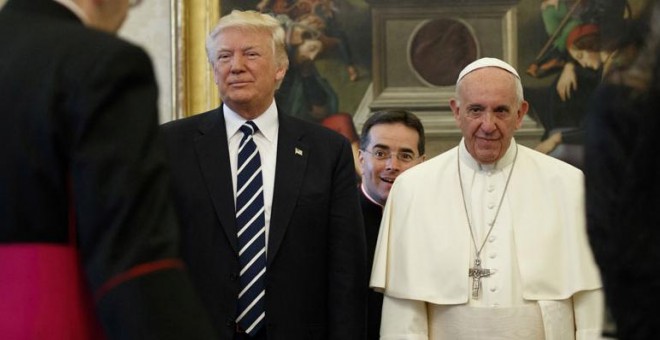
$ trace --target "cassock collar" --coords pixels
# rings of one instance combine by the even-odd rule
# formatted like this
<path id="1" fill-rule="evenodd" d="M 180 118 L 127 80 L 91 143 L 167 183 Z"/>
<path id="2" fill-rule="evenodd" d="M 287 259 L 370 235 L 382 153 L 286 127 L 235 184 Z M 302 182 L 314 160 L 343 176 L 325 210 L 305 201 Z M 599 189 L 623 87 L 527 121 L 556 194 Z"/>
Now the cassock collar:
<path id="1" fill-rule="evenodd" d="M 511 142 L 508 149 L 504 155 L 499 161 L 494 164 L 481 164 L 473 158 L 465 146 L 465 141 L 463 137 L 459 144 L 459 150 L 460 158 L 461 162 L 476 171 L 485 171 L 497 169 L 497 170 L 501 170 L 509 165 L 513 162 L 515 156 L 516 144 L 515 138 L 512 138 Z"/>
<path id="2" fill-rule="evenodd" d="M 365 187 L 364 183 L 363 182 L 360 186 L 360 188 L 365 197 L 371 202 L 381 208 L 385 207 L 379 203 L 369 195 Z"/>

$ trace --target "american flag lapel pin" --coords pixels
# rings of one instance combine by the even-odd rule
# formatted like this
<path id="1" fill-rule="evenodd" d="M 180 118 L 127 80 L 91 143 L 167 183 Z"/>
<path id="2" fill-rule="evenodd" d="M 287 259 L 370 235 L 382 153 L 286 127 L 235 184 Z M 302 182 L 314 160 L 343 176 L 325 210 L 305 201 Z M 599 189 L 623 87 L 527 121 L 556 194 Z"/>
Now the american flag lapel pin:
<path id="1" fill-rule="evenodd" d="M 294 150 L 295 155 L 299 156 L 303 156 L 303 151 L 300 149 L 296 147 Z"/>

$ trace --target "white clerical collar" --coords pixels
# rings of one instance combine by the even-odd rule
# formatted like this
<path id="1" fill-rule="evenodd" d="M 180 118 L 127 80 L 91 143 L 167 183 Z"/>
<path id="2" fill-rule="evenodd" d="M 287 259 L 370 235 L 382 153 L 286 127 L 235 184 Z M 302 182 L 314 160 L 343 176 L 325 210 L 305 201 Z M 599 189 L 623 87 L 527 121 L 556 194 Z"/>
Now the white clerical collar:
<path id="1" fill-rule="evenodd" d="M 270 142 L 272 142 L 276 140 L 279 125 L 277 108 L 274 99 L 266 111 L 255 119 L 252 120 L 257 126 L 262 135 Z M 231 138 L 247 120 L 228 107 L 227 105 L 223 104 L 223 111 L 226 124 L 227 138 Z"/>
<path id="2" fill-rule="evenodd" d="M 362 192 L 368 200 L 382 208 L 384 207 L 383 205 L 379 203 L 373 198 L 369 195 L 363 182 L 360 186 Z"/>
<path id="3" fill-rule="evenodd" d="M 468 151 L 465 145 L 465 140 L 466 139 L 462 138 L 459 144 L 460 149 L 459 153 L 461 160 L 461 162 L 465 164 L 476 171 L 488 171 L 496 169 L 500 170 L 506 167 L 512 163 L 515 157 L 516 143 L 515 138 L 512 138 L 509 147 L 506 152 L 501 159 L 497 162 L 493 164 L 482 164 L 475 160 L 472 156 Z"/>
<path id="4" fill-rule="evenodd" d="M 67 8 L 72 12 L 87 26 L 89 25 L 89 19 L 81 7 L 80 7 L 75 3 L 71 0 L 53 0 L 56 2 Z"/>

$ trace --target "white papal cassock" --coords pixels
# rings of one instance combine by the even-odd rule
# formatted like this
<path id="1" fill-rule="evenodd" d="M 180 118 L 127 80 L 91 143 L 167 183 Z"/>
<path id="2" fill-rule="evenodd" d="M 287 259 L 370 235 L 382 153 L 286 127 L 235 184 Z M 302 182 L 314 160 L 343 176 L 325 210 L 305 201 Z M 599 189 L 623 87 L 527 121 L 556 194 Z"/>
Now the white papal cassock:
<path id="1" fill-rule="evenodd" d="M 565 163 L 520 145 L 512 140 L 510 148 L 495 166 L 480 165 L 469 155 L 463 141 L 455 148 L 409 170 L 397 178 L 386 203 L 375 255 L 370 286 L 385 293 L 380 339 L 449 339 L 453 340 L 472 339 L 600 339 L 604 308 L 599 274 L 591 253 L 586 234 L 582 171 Z M 482 267 L 493 270 L 493 275 L 481 279 L 482 285 L 478 299 L 472 298 L 472 279 L 468 275 L 469 268 L 474 264 L 475 252 L 469 229 L 468 216 L 473 227 L 477 248 L 484 242 L 481 255 Z M 458 172 L 459 163 L 467 210 L 464 206 Z M 488 223 L 494 219 L 498 215 L 490 235 Z M 513 165 L 513 172 L 507 189 L 506 180 Z"/>

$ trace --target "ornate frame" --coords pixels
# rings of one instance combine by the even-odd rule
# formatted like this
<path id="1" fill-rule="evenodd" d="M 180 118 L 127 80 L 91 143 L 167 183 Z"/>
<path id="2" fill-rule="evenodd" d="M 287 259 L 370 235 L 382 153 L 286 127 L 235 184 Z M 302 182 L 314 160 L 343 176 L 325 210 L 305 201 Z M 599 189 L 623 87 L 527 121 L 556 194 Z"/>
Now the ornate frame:
<path id="1" fill-rule="evenodd" d="M 220 0 L 170 0 L 171 10 L 172 64 L 171 71 L 173 120 L 209 110 L 218 106 L 220 102 L 212 74 L 212 70 L 206 56 L 205 45 L 205 39 L 210 29 L 215 25 L 220 15 Z"/>

